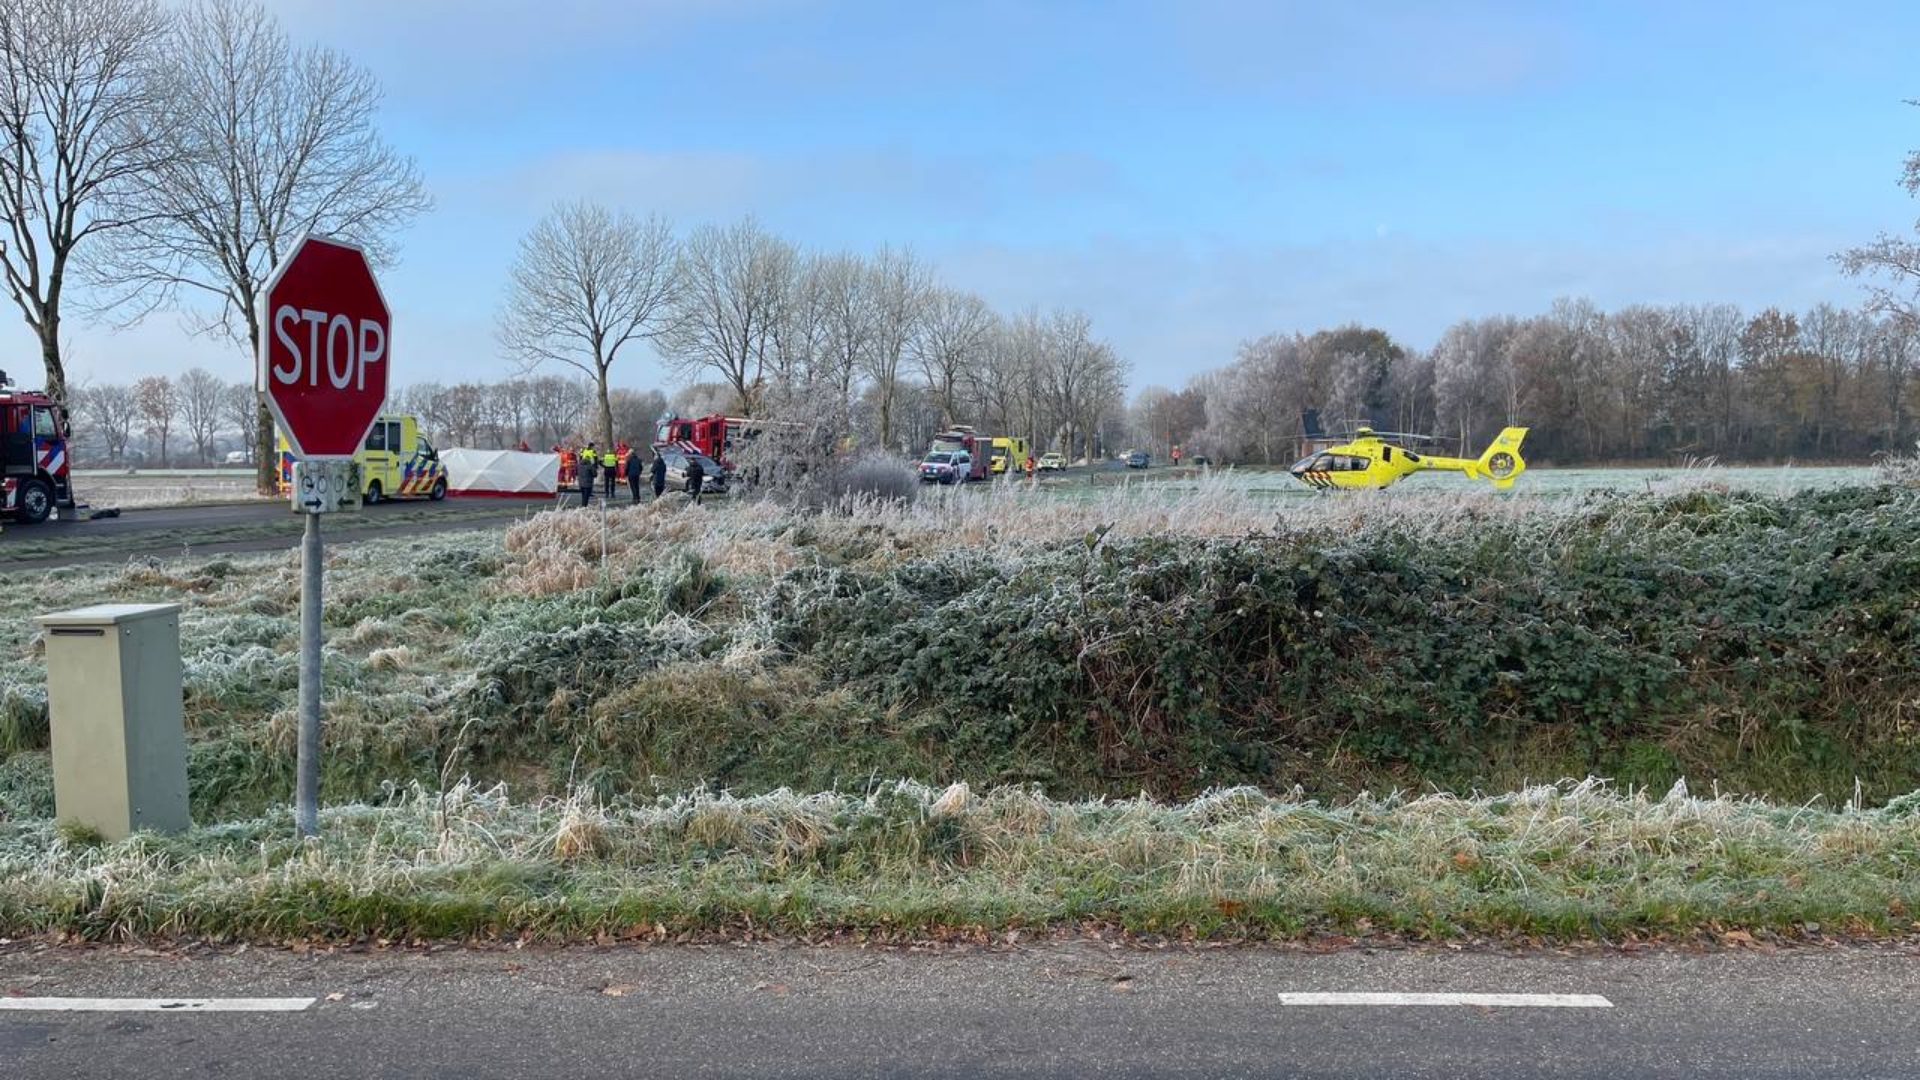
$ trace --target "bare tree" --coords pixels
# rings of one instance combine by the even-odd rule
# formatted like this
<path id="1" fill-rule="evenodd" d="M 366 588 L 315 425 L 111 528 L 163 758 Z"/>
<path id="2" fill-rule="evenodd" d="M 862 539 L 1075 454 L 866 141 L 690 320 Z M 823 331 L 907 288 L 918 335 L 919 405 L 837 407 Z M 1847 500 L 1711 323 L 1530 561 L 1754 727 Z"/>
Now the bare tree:
<path id="1" fill-rule="evenodd" d="M 516 445 L 526 440 L 531 409 L 527 380 L 512 379 L 487 388 L 487 411 L 501 443 Z"/>
<path id="2" fill-rule="evenodd" d="M 626 388 L 612 390 L 610 397 L 613 408 L 614 428 L 618 439 L 643 447 L 650 444 L 657 429 L 657 423 L 668 410 L 667 398 L 660 390 L 652 389 L 643 391 Z"/>
<path id="3" fill-rule="evenodd" d="M 1920 222 L 1916 222 L 1914 236 L 1898 236 L 1884 232 L 1872 243 L 1843 252 L 1835 257 L 1846 274 L 1872 279 L 1868 287 L 1871 298 L 1870 309 L 1889 314 L 1911 325 L 1920 325 Z M 1901 184 L 1910 195 L 1920 197 L 1920 149 L 1908 154 L 1903 165 Z M 1908 103 L 1920 107 L 1920 99 Z"/>
<path id="4" fill-rule="evenodd" d="M 790 244 L 763 231 L 750 216 L 731 226 L 701 226 L 689 236 L 681 256 L 681 289 L 670 329 L 663 338 L 669 362 L 689 381 L 710 370 L 731 385 L 745 416 L 754 416 L 767 367 L 771 337 L 783 303 L 786 284 L 791 280 L 797 254 Z"/>
<path id="5" fill-rule="evenodd" d="M 463 382 L 446 388 L 441 399 L 442 427 L 452 445 L 470 447 L 477 445 L 488 418 L 488 390 L 483 384 Z"/>
<path id="6" fill-rule="evenodd" d="M 836 382 L 843 416 L 852 395 L 852 385 L 862 365 L 862 359 L 872 346 L 874 313 L 864 261 L 848 252 L 816 258 L 812 272 L 821 295 L 825 325 L 821 356 L 822 376 Z"/>
<path id="7" fill-rule="evenodd" d="M 528 405 L 536 445 L 557 446 L 572 439 L 579 433 L 589 394 L 580 382 L 551 374 L 532 378 L 526 381 Z"/>
<path id="8" fill-rule="evenodd" d="M 912 350 L 941 415 L 941 422 L 949 425 L 958 421 L 957 392 L 962 381 L 968 381 L 975 375 L 984 355 L 986 345 L 995 328 L 996 317 L 985 301 L 973 293 L 940 288 L 932 291 L 925 310 L 926 316 L 920 333 L 914 337 Z"/>
<path id="9" fill-rule="evenodd" d="M 883 451 L 892 452 L 893 416 L 901 364 L 925 317 L 930 287 L 927 272 L 910 250 L 897 251 L 882 247 L 867 268 L 867 287 L 871 295 L 873 318 L 872 347 L 865 353 L 866 373 L 874 380 L 879 444 Z"/>
<path id="10" fill-rule="evenodd" d="M 257 453 L 261 419 L 258 399 L 254 385 L 250 382 L 229 383 L 222 392 L 222 414 L 225 423 L 238 433 L 242 445 Z"/>
<path id="11" fill-rule="evenodd" d="M 414 162 L 385 143 L 374 124 L 382 93 L 376 78 L 335 50 L 294 47 L 272 14 L 251 0 L 194 0 L 176 16 L 156 78 L 167 107 L 148 120 L 142 136 L 168 145 L 150 176 L 117 192 L 116 203 L 128 220 L 98 276 L 114 290 L 113 303 L 137 302 L 142 310 L 169 303 L 201 313 L 198 330 L 223 333 L 254 350 L 258 342 L 258 299 L 270 272 L 304 234 L 326 235 L 358 245 L 378 267 L 393 261 L 392 235 L 431 205 Z M 262 408 L 256 437 L 258 486 L 266 494 L 276 481 L 272 426 Z"/>
<path id="12" fill-rule="evenodd" d="M 134 392 L 125 384 L 104 384 L 75 390 L 75 409 L 86 418 L 81 427 L 98 434 L 103 441 L 107 459 L 114 462 L 124 459 L 137 414 Z"/>
<path id="13" fill-rule="evenodd" d="M 63 406 L 69 401 L 60 341 L 63 303 L 76 250 L 87 240 L 128 223 L 106 203 L 113 187 L 140 184 L 169 149 L 151 126 L 136 119 L 155 112 L 148 70 L 166 28 L 166 18 L 154 0 L 0 0 L 0 207 L 5 239 L 0 248 L 6 290 L 40 343 L 47 393 Z"/>
<path id="14" fill-rule="evenodd" d="M 186 372 L 176 385 L 178 415 L 194 448 L 195 460 L 204 463 L 211 459 L 214 439 L 218 430 L 222 408 L 223 385 L 219 379 L 203 368 L 195 367 Z"/>
<path id="15" fill-rule="evenodd" d="M 604 445 L 613 445 L 613 423 L 607 374 L 625 347 L 639 341 L 656 339 L 665 329 L 677 289 L 675 245 L 669 225 L 657 216 L 642 220 L 588 202 L 558 205 L 522 239 L 498 327 L 499 342 L 530 369 L 552 361 L 570 366 L 593 378 L 599 407 L 598 429 Z"/>
<path id="16" fill-rule="evenodd" d="M 172 380 L 164 376 L 148 376 L 140 379 L 134 384 L 133 395 L 142 426 L 149 439 L 158 443 L 160 467 L 168 467 L 168 442 L 170 431 L 180 409 Z"/>

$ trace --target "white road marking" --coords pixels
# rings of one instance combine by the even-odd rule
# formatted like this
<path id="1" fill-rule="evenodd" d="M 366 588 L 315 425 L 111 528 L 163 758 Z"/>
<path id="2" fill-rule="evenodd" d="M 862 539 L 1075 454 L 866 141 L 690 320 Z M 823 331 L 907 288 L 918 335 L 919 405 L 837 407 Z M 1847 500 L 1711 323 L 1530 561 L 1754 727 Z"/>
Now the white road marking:
<path id="1" fill-rule="evenodd" d="M 1475 1006 L 1495 1008 L 1613 1008 L 1612 1003 L 1604 996 L 1588 994 L 1447 993 L 1352 992 L 1312 992 L 1290 993 L 1284 992 L 1279 995 L 1281 1005 L 1296 1006 Z"/>
<path id="2" fill-rule="evenodd" d="M 0 1011 L 141 1012 L 299 1012 L 311 1007 L 317 999 L 311 997 L 297 998 L 96 998 L 74 997 L 18 997 L 0 996 Z"/>

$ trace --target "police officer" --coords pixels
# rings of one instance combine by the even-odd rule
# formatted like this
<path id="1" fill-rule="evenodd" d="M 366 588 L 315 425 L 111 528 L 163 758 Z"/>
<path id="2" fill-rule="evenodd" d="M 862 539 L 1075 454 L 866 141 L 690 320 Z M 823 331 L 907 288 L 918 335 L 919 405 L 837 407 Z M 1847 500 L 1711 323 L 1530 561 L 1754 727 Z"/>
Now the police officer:
<path id="1" fill-rule="evenodd" d="M 610 503 L 615 495 L 617 480 L 617 472 L 620 460 L 615 450 L 610 448 L 601 455 L 600 465 L 604 471 L 604 495 Z"/>
<path id="2" fill-rule="evenodd" d="M 577 474 L 583 507 L 590 505 L 595 481 L 599 457 L 596 447 L 592 442 L 588 442 L 578 455 Z"/>

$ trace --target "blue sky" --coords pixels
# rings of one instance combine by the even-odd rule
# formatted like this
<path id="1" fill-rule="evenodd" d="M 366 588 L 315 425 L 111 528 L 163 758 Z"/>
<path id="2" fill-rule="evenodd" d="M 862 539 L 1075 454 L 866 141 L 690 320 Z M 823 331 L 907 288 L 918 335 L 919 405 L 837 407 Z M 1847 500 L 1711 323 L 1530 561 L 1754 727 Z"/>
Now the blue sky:
<path id="1" fill-rule="evenodd" d="M 1122 3 L 838 4 L 788 0 L 551 0 L 279 0 L 272 5 L 296 37 L 345 50 L 384 80 L 386 135 L 418 160 L 439 207 L 402 236 L 402 262 L 382 277 L 396 316 L 394 377 L 401 382 L 505 374 L 490 328 L 517 238 L 555 200 L 584 196 L 689 225 L 754 213 L 771 229 L 816 250 L 912 245 L 951 284 L 978 291 L 999 308 L 1079 306 L 1134 367 L 1134 384 L 1171 384 L 1226 361 L 1247 336 L 1366 320 L 1421 348 L 1459 317 L 1541 311 L 1560 295 L 1587 295 L 1609 308 L 1636 302 L 1856 303 L 1860 290 L 1835 272 L 1827 256 L 1880 230 L 1910 229 L 1920 208 L 1895 185 L 1902 155 L 1920 144 L 1919 74 L 1920 4 L 1546 3 Z M 73 362 L 80 375 L 109 380 L 203 364 L 237 379 L 250 369 L 237 346 L 188 336 L 164 313 L 129 331 L 75 328 Z M 615 379 L 636 387 L 667 383 L 653 357 L 636 356 Z M 33 368 L 26 331 L 7 325 L 10 367 Z"/>

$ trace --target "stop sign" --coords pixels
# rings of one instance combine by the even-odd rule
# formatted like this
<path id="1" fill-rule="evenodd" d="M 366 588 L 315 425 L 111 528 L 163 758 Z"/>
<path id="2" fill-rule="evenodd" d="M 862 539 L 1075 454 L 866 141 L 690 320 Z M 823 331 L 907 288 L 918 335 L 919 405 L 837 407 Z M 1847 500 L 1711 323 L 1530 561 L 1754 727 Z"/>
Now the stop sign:
<path id="1" fill-rule="evenodd" d="M 255 386 L 285 434 L 294 455 L 310 459 L 351 457 L 360 447 L 386 399 L 391 315 L 362 250 L 349 244 L 310 236 L 303 239 L 272 273 L 264 290 Z"/>

